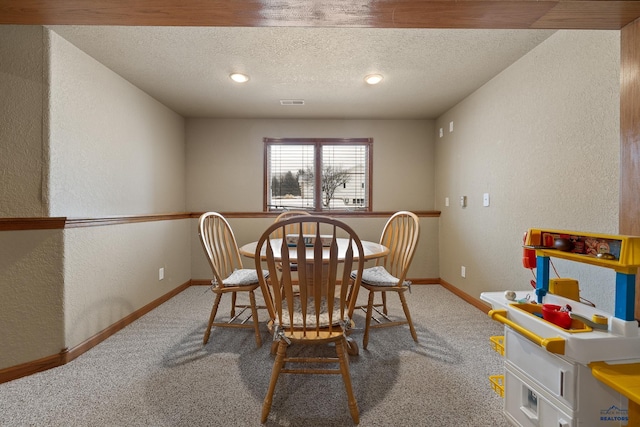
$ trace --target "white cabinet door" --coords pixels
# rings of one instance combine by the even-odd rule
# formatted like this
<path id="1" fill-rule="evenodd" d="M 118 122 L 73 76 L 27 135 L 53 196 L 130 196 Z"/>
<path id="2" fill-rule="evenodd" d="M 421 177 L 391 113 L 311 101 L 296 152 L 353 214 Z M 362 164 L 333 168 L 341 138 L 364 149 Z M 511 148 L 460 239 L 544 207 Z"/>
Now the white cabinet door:
<path id="1" fill-rule="evenodd" d="M 543 348 L 533 343 L 510 328 L 505 327 L 505 357 L 507 361 L 530 377 L 553 396 L 570 408 L 576 408 L 575 396 L 576 392 L 576 365 L 548 352 Z"/>
<path id="2" fill-rule="evenodd" d="M 574 421 L 568 408 L 552 403 L 552 399 L 538 387 L 530 383 L 509 365 L 505 365 L 505 413 L 512 423 L 519 426 L 526 427 L 575 427 Z"/>

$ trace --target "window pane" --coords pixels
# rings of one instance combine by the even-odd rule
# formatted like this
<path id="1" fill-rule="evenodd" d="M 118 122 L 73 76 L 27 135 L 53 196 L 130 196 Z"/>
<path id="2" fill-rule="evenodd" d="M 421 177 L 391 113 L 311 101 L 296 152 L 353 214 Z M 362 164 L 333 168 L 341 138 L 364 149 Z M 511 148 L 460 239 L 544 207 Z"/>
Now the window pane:
<path id="1" fill-rule="evenodd" d="M 366 183 L 368 182 L 367 169 L 368 145 L 323 145 L 322 152 L 322 166 L 323 170 L 322 181 L 322 199 L 323 209 L 335 210 L 356 209 L 362 209 L 368 206 Z"/>
<path id="2" fill-rule="evenodd" d="M 303 209 L 314 210 L 314 145 L 290 145 L 269 145 L 267 150 L 269 191 L 268 200 L 268 210 L 297 209 Z"/>

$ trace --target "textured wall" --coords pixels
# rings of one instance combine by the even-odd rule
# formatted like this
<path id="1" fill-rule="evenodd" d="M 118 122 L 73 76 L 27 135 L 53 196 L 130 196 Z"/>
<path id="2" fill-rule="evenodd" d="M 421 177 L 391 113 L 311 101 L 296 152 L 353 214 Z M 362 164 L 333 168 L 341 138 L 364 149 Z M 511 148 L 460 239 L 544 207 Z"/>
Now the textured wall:
<path id="1" fill-rule="evenodd" d="M 34 230 L 30 231 L 0 231 L 0 295 L 0 335 L 2 343 L 0 354 L 0 369 L 39 359 L 59 353 L 65 346 L 64 340 L 63 303 L 63 234 L 61 230 Z"/>
<path id="2" fill-rule="evenodd" d="M 263 200 L 263 175 L 264 137 L 293 138 L 340 137 L 370 137 L 374 139 L 373 209 L 378 211 L 404 209 L 433 210 L 434 173 L 433 122 L 426 120 L 246 120 L 188 119 L 187 124 L 187 206 L 190 211 L 201 211 L 209 209 L 239 211 L 261 211 Z M 406 182 L 419 183 L 420 187 L 407 186 Z"/>
<path id="3" fill-rule="evenodd" d="M 0 86 L 3 96 L 0 135 L 0 216 L 43 216 L 90 217 L 177 212 L 185 211 L 185 168 L 184 119 L 171 111 L 55 34 L 41 27 L 21 27 L 1 26 L 0 31 Z M 46 231 L 0 232 L 0 290 L 4 296 L 0 302 L 0 327 L 4 348 L 0 355 L 0 369 L 58 353 L 62 348 L 75 346 L 134 311 L 189 280 L 191 276 L 190 220 Z M 160 266 L 165 268 L 165 280 L 157 279 Z M 43 201 L 50 199 L 50 210 Z"/>
<path id="4" fill-rule="evenodd" d="M 95 216 L 161 213 L 183 211 L 185 207 L 184 119 L 54 33 L 49 31 L 51 38 L 51 71 L 50 131 L 51 161 L 50 170 L 51 216 L 90 217 Z"/>
<path id="5" fill-rule="evenodd" d="M 43 28 L 38 26 L 0 26 L 0 217 L 38 217 L 47 215 L 47 205 L 42 190 L 46 175 L 47 142 L 43 134 L 43 108 L 47 87 L 45 70 L 47 66 L 46 46 L 43 40 Z M 63 295 L 63 234 L 61 230 L 0 232 L 0 332 L 2 343 L 0 354 L 0 369 L 59 353 L 64 348 Z"/>
<path id="6" fill-rule="evenodd" d="M 263 202 L 263 173 L 264 137 L 370 137 L 374 138 L 373 191 L 373 208 L 377 211 L 420 210 L 434 210 L 434 122 L 426 120 L 246 120 L 188 119 L 187 125 L 187 206 L 189 211 L 261 211 Z M 410 273 L 413 278 L 438 278 L 438 251 L 437 218 L 421 218 L 421 239 Z M 251 220 L 232 220 L 239 244 L 255 241 L 271 221 Z M 363 238 L 378 242 L 385 219 L 354 218 L 348 221 Z M 210 273 L 204 257 L 196 254 L 203 251 L 196 240 L 192 246 L 194 253 L 193 279 L 209 278 Z"/>
<path id="7" fill-rule="evenodd" d="M 70 229 L 65 231 L 66 252 L 65 267 L 65 333 L 67 346 L 73 347 L 149 303 L 181 285 L 191 278 L 191 236 L 190 219 L 177 221 L 153 222 L 102 227 Z M 159 281 L 158 269 L 164 267 L 164 279 Z"/>
<path id="8" fill-rule="evenodd" d="M 34 217 L 46 215 L 47 207 L 42 196 L 42 183 L 46 169 L 46 149 L 43 137 L 43 99 L 46 89 L 43 38 L 43 28 L 38 26 L 4 26 L 0 27 L 0 92 L 1 96 L 0 109 L 0 217 Z"/>
<path id="9" fill-rule="evenodd" d="M 437 120 L 436 128 L 444 128 L 444 136 L 436 140 L 436 207 L 442 210 L 440 233 L 440 277 L 476 297 L 483 291 L 509 289 L 529 289 L 530 272 L 521 267 L 522 233 L 531 227 L 577 230 L 616 234 L 618 227 L 619 132 L 619 31 L 559 31 Z M 580 279 L 582 295 L 606 310 L 612 310 L 613 272 L 555 260 L 560 276 Z M 489 192 L 491 207 L 482 207 L 482 194 Z M 459 196 L 468 196 L 468 208 L 462 209 L 459 204 Z M 461 265 L 467 266 L 466 280 L 460 276 Z M 444 207 L 445 197 L 450 197 L 450 207 Z M 454 121 L 454 132 L 449 132 L 450 121 Z"/>
<path id="10" fill-rule="evenodd" d="M 54 33 L 49 31 L 51 50 L 50 144 L 51 148 L 51 213 L 55 216 L 84 217 L 183 212 L 185 208 L 184 182 L 185 174 L 184 119 L 180 117 Z M 129 314 L 189 280 L 190 276 L 190 239 L 189 220 L 83 228 L 65 230 L 64 289 L 66 346 L 73 347 Z M 158 281 L 158 269 L 165 267 L 165 280 Z"/>

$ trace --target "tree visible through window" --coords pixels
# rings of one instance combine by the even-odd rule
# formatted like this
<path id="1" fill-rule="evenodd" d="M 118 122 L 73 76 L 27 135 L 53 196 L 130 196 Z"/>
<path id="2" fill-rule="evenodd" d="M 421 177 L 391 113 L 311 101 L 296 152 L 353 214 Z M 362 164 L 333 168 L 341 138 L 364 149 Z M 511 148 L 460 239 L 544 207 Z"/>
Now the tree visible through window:
<path id="1" fill-rule="evenodd" d="M 265 138 L 265 211 L 277 211 L 299 209 L 314 211 L 371 211 L 371 184 L 372 140 L 368 138 L 346 139 L 283 139 Z"/>

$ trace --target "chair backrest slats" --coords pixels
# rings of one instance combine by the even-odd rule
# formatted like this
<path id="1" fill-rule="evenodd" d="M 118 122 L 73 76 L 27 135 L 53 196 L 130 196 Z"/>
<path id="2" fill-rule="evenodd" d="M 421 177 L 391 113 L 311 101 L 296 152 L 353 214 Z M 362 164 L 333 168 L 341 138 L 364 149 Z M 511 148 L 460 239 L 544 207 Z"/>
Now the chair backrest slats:
<path id="1" fill-rule="evenodd" d="M 243 268 L 242 260 L 232 228 L 227 221 L 221 214 L 214 212 L 206 212 L 199 217 L 199 232 L 200 240 L 213 273 L 216 283 L 220 283 L 232 274 L 234 270 Z"/>
<path id="2" fill-rule="evenodd" d="M 362 244 L 356 233 L 347 225 L 340 221 L 329 217 L 306 215 L 283 220 L 273 224 L 264 232 L 257 245 L 255 261 L 257 269 L 264 261 L 268 264 L 270 286 L 273 291 L 263 294 L 272 296 L 275 322 L 290 334 L 296 333 L 304 337 L 317 337 L 325 333 L 342 332 L 342 324 L 352 316 L 365 260 L 357 254 L 364 254 Z M 295 242 L 287 242 L 284 233 L 292 225 L 296 226 L 297 238 Z M 292 264 L 297 266 L 297 282 L 291 272 Z M 309 226 L 315 231 L 310 241 L 309 234 L 304 232 Z M 278 245 L 280 256 L 276 258 L 273 245 Z M 357 269 L 356 279 L 351 279 L 350 272 Z M 262 279 L 261 286 L 267 286 L 266 280 Z"/>
<path id="3" fill-rule="evenodd" d="M 390 250 L 387 256 L 377 261 L 377 265 L 382 265 L 390 274 L 399 279 L 399 286 L 406 278 L 407 273 L 412 261 L 419 238 L 419 220 L 417 216 L 411 212 L 405 211 L 398 211 L 387 222 L 384 227 L 380 240 L 380 244 L 387 246 Z"/>
<path id="4" fill-rule="evenodd" d="M 274 222 L 278 222 L 297 216 L 301 216 L 303 215 L 308 216 L 312 215 L 307 211 L 295 210 L 293 211 L 286 211 L 277 216 Z M 283 229 L 279 229 L 276 233 L 276 237 L 281 238 L 289 234 L 297 234 L 300 230 L 300 224 L 294 223 Z M 304 223 L 302 226 L 302 230 L 303 234 L 316 234 L 312 223 Z"/>

